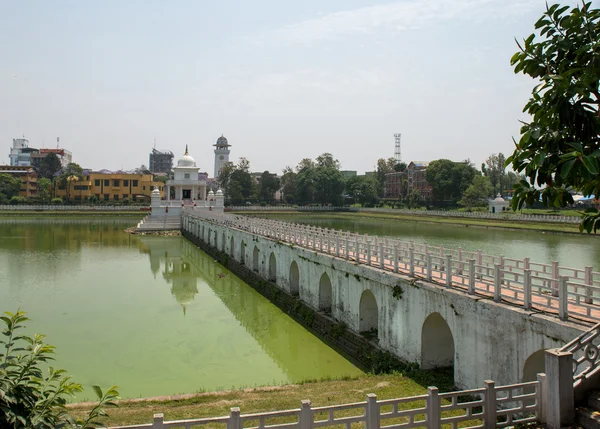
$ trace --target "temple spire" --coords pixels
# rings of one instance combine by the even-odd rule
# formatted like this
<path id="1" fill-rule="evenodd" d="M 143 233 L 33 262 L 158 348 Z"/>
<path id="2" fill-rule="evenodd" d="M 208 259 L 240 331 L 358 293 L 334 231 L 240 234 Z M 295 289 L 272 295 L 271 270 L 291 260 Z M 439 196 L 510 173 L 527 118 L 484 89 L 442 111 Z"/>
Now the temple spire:
<path id="1" fill-rule="evenodd" d="M 186 143 L 186 147 L 185 154 L 187 156 L 189 156 L 188 150 L 188 146 Z"/>

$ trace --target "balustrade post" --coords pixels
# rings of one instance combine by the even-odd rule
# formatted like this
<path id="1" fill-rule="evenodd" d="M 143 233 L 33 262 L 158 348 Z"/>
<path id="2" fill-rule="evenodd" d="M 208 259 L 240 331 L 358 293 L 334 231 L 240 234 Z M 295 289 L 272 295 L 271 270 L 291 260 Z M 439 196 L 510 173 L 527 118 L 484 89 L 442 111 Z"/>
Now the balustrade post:
<path id="1" fill-rule="evenodd" d="M 379 256 L 380 268 L 383 269 L 385 268 L 384 257 L 384 247 L 383 243 L 379 243 Z"/>
<path id="2" fill-rule="evenodd" d="M 559 303 L 559 318 L 562 320 L 568 320 L 568 292 L 567 285 L 568 277 L 560 276 L 559 279 L 558 293 Z"/>
<path id="3" fill-rule="evenodd" d="M 553 261 L 551 266 L 552 270 L 552 279 L 553 279 L 551 283 L 552 294 L 554 297 L 559 296 L 559 268 L 558 261 Z"/>
<path id="4" fill-rule="evenodd" d="M 426 256 L 426 277 L 427 281 L 431 282 L 432 278 L 432 263 L 431 254 L 427 253 Z"/>
<path id="5" fill-rule="evenodd" d="M 477 270 L 477 274 L 476 278 L 479 279 L 481 279 L 481 272 L 482 258 L 482 254 L 481 250 L 477 250 L 476 252 Z"/>
<path id="6" fill-rule="evenodd" d="M 380 407 L 377 401 L 377 396 L 370 392 L 367 396 L 367 404 L 365 412 L 366 429 L 380 429 Z"/>
<path id="7" fill-rule="evenodd" d="M 539 423 L 543 425 L 547 422 L 546 418 L 548 402 L 547 387 L 547 378 L 545 373 L 537 373 L 537 380 L 539 383 L 537 393 L 537 407 L 536 416 Z"/>
<path id="8" fill-rule="evenodd" d="M 573 377 L 573 360 L 572 353 L 566 352 L 562 352 L 558 349 L 553 349 L 545 351 L 545 371 L 547 378 L 547 394 L 546 423 L 548 429 L 559 429 L 563 427 L 568 427 L 573 424 L 575 415 Z"/>
<path id="9" fill-rule="evenodd" d="M 524 272 L 524 309 L 529 310 L 531 309 L 532 305 L 532 301 L 531 278 L 531 270 L 529 269 L 525 269 Z"/>
<path id="10" fill-rule="evenodd" d="M 452 286 L 452 265 L 451 254 L 447 254 L 446 257 L 445 263 L 446 281 L 446 288 L 451 288 Z"/>
<path id="11" fill-rule="evenodd" d="M 441 261 L 443 261 L 444 253 L 444 248 L 443 244 L 441 244 L 439 250 L 440 250 L 439 254 L 440 260 Z M 445 270 L 445 266 L 442 262 L 441 264 L 440 271 L 444 271 Z"/>
<path id="12" fill-rule="evenodd" d="M 475 283 L 476 279 L 475 272 L 475 259 L 471 259 L 467 262 L 469 262 L 469 274 L 468 293 L 470 294 L 474 294 L 475 292 Z"/>
<path id="13" fill-rule="evenodd" d="M 335 238 L 336 242 L 336 246 L 335 244 L 336 250 L 336 254 L 339 259 L 340 255 L 340 238 L 338 234 L 336 234 Z"/>
<path id="14" fill-rule="evenodd" d="M 372 258 L 371 242 L 367 240 L 366 244 L 367 248 L 367 265 L 371 266 L 372 262 L 371 258 Z"/>
<path id="15" fill-rule="evenodd" d="M 164 414 L 162 413 L 156 413 L 155 415 L 154 413 L 153 420 L 152 429 L 162 429 L 164 426 Z"/>
<path id="16" fill-rule="evenodd" d="M 346 234 L 345 241 L 345 259 L 348 260 L 349 260 L 349 239 L 348 234 Z"/>
<path id="17" fill-rule="evenodd" d="M 427 429 L 441 429 L 441 406 L 438 389 L 437 387 L 428 387 L 427 408 L 426 413 Z"/>
<path id="18" fill-rule="evenodd" d="M 530 259 L 529 257 L 525 257 L 523 260 L 523 268 L 526 269 L 530 269 Z"/>
<path id="19" fill-rule="evenodd" d="M 460 275 L 462 275 L 464 269 L 464 265 L 462 261 L 462 249 L 460 246 L 457 250 L 458 254 L 458 272 L 456 272 Z"/>
<path id="20" fill-rule="evenodd" d="M 587 287 L 586 288 L 586 292 L 585 303 L 590 304 L 594 303 L 593 302 L 593 294 L 591 286 L 593 285 L 592 272 L 592 267 L 587 265 L 584 269 L 584 275 L 585 277 L 584 282 Z"/>
<path id="21" fill-rule="evenodd" d="M 495 382 L 490 380 L 485 380 L 485 394 L 484 413 L 483 420 L 485 428 L 496 428 L 497 408 L 496 399 Z"/>
<path id="22" fill-rule="evenodd" d="M 299 429 L 313 429 L 313 413 L 311 407 L 311 400 L 301 400 L 301 407 L 299 417 Z"/>
<path id="23" fill-rule="evenodd" d="M 355 235 L 355 260 L 358 264 L 359 262 L 359 237 L 357 233 Z"/>
<path id="24" fill-rule="evenodd" d="M 414 251 L 412 247 L 410 247 L 409 250 L 409 275 L 412 277 L 414 277 Z"/>
<path id="25" fill-rule="evenodd" d="M 499 264 L 495 264 L 494 267 L 494 301 L 499 302 L 501 298 L 501 265 Z"/>
<path id="26" fill-rule="evenodd" d="M 240 416 L 240 408 L 238 407 L 232 407 L 230 410 L 230 417 L 228 422 L 227 423 L 227 429 L 242 429 L 242 426 Z"/>
<path id="27" fill-rule="evenodd" d="M 394 244 L 394 248 L 393 253 L 394 263 L 393 267 L 395 273 L 398 273 L 399 269 L 398 264 L 399 264 L 398 257 L 398 245 L 396 244 Z"/>

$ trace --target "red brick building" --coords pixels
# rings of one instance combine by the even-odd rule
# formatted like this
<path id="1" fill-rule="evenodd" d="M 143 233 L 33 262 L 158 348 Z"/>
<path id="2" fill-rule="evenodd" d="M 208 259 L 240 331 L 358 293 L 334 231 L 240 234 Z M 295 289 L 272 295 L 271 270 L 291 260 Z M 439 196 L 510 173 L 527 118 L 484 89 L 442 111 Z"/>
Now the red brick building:
<path id="1" fill-rule="evenodd" d="M 415 191 L 420 195 L 421 200 L 428 201 L 432 199 L 432 187 L 427 181 L 425 177 L 428 162 L 416 161 L 412 161 L 403 172 L 399 172 L 389 173 L 385 175 L 385 185 L 384 198 L 389 199 L 397 199 L 401 196 L 405 196 L 409 193 Z"/>

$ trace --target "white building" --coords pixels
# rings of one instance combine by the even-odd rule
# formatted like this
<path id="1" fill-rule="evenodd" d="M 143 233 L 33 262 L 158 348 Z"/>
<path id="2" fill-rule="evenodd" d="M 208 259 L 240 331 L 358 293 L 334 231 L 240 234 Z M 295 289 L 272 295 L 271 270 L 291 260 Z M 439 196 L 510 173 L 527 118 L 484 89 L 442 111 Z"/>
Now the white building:
<path id="1" fill-rule="evenodd" d="M 19 139 L 13 139 L 13 145 L 10 151 L 9 156 L 11 166 L 27 166 L 32 165 L 31 160 L 31 153 L 39 153 L 38 149 L 29 148 L 29 144 L 28 140 L 24 138 Z"/>
<path id="2" fill-rule="evenodd" d="M 488 200 L 489 204 L 488 203 L 490 213 L 501 213 L 505 211 L 510 210 L 510 203 L 504 199 L 502 197 L 500 193 L 498 193 L 496 198 L 492 200 Z"/>
<path id="3" fill-rule="evenodd" d="M 222 168 L 225 163 L 229 162 L 229 156 L 230 152 L 229 147 L 232 145 L 229 145 L 227 139 L 223 136 L 219 137 L 215 145 L 215 149 L 214 151 L 215 155 L 214 172 L 214 179 L 217 180 L 220 172 Z"/>
<path id="4" fill-rule="evenodd" d="M 184 155 L 177 161 L 177 166 L 173 168 L 174 176 L 174 180 L 168 180 L 165 185 L 165 200 L 171 200 L 171 187 L 175 190 L 174 200 L 179 201 L 183 204 L 193 205 L 196 200 L 204 201 L 207 195 L 206 188 L 206 180 L 200 179 L 199 174 L 200 168 L 196 166 L 194 158 L 189 155 L 187 144 L 186 150 Z"/>

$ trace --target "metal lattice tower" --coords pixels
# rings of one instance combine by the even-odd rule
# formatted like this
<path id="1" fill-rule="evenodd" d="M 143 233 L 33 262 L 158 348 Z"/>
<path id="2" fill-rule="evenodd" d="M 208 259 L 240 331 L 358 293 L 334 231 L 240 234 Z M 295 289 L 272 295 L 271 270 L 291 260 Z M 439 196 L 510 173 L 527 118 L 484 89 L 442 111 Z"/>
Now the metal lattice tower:
<path id="1" fill-rule="evenodd" d="M 401 156 L 401 135 L 400 133 L 396 133 L 395 135 L 394 133 L 395 141 L 395 146 L 394 157 L 397 163 L 399 163 L 402 161 Z"/>

